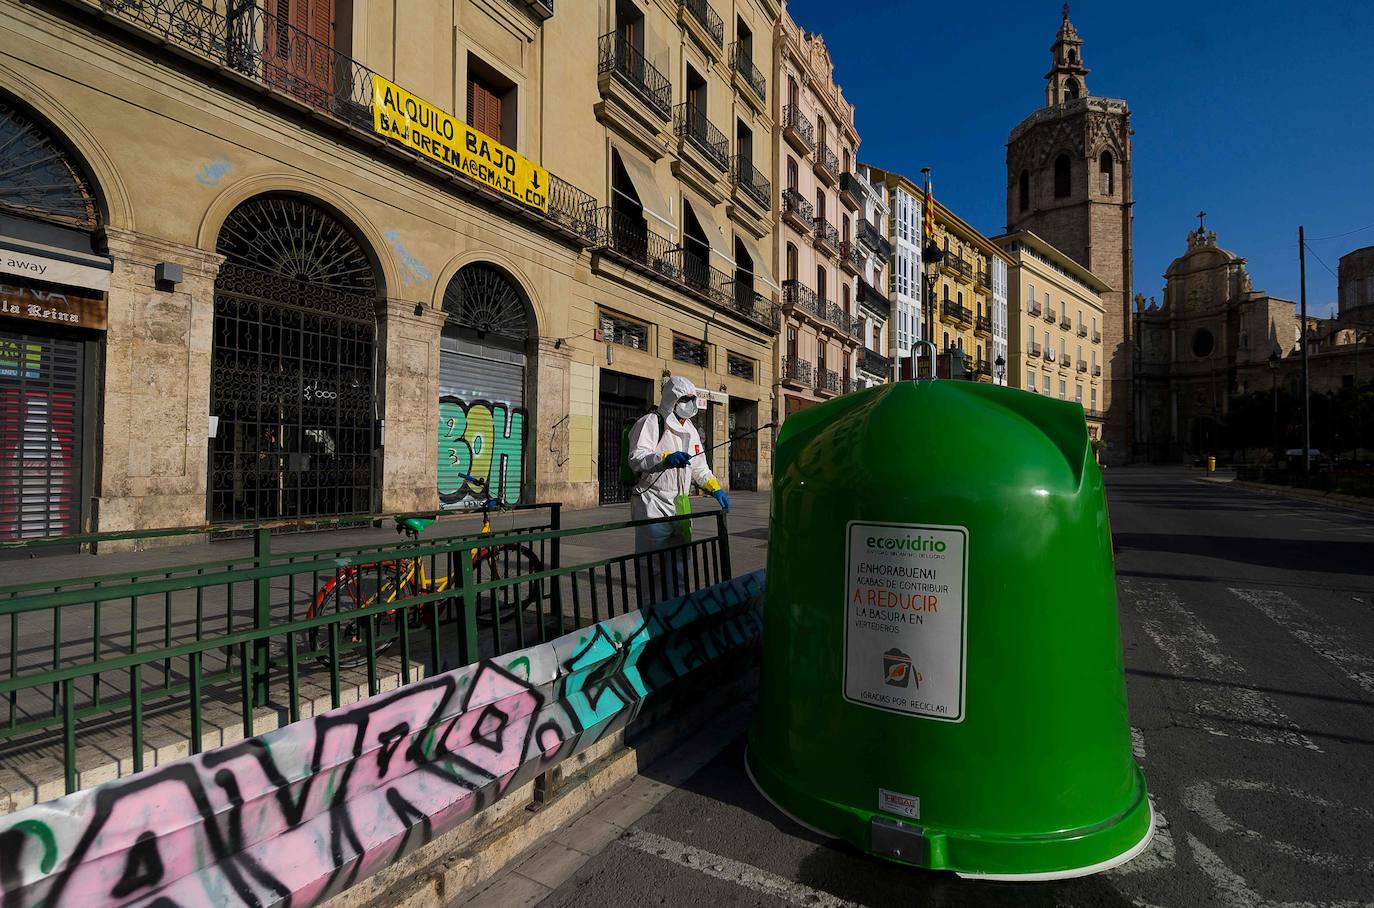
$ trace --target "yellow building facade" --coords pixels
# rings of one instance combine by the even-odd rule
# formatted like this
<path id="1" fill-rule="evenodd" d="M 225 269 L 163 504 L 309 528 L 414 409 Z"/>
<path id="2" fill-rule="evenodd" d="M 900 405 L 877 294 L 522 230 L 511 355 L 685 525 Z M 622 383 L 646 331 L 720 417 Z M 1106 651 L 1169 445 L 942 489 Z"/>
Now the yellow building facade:
<path id="1" fill-rule="evenodd" d="M 1003 250 L 935 199 L 934 203 L 935 241 L 942 254 L 939 261 L 925 263 L 933 291 L 926 311 L 934 316 L 932 337 L 942 357 L 941 367 L 948 361 L 952 376 L 992 383 L 995 378 L 995 358 L 993 340 L 993 263 L 995 259 L 1008 260 Z M 962 358 L 963 374 L 959 374 L 958 363 Z"/>
<path id="2" fill-rule="evenodd" d="M 1082 404 L 1092 438 L 1101 439 L 1103 419 L 1102 383 L 1105 359 L 1102 336 L 1104 312 L 1101 294 L 1110 290 L 1111 286 L 1033 232 L 1024 230 L 995 237 L 993 241 L 1011 259 L 1009 310 L 1010 351 L 1008 373 L 1010 386 Z"/>

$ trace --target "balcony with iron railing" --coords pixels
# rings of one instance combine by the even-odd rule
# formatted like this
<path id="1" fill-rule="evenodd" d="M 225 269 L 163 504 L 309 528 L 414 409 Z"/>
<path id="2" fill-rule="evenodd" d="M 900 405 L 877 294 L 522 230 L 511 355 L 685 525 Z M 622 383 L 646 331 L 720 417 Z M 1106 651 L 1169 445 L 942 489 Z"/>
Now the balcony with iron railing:
<path id="1" fill-rule="evenodd" d="M 643 216 L 606 207 L 596 210 L 596 246 L 605 253 L 646 272 L 656 279 L 692 294 L 718 310 L 748 319 L 756 325 L 774 333 L 778 330 L 777 312 L 768 300 L 735 280 L 733 276 L 712 266 L 702 256 L 692 254 L 649 228 Z"/>
<path id="2" fill-rule="evenodd" d="M 1072 329 L 1073 324 L 1070 318 L 1065 315 L 1061 315 L 1059 322 L 1060 329 L 1067 331 Z"/>
<path id="3" fill-rule="evenodd" d="M 976 360 L 974 370 L 975 374 L 981 377 L 991 378 L 992 374 L 992 365 L 990 361 L 985 358 L 980 358 Z"/>
<path id="4" fill-rule="evenodd" d="M 818 368 L 816 372 L 814 389 L 820 395 L 835 395 L 841 393 L 841 387 L 840 376 L 833 370 L 825 368 Z"/>
<path id="5" fill-rule="evenodd" d="M 892 376 L 892 362 L 890 358 L 868 348 L 864 347 L 860 352 L 858 363 L 859 368 L 869 374 L 886 379 Z"/>
<path id="6" fill-rule="evenodd" d="M 725 134 L 711 123 L 702 109 L 688 102 L 677 106 L 675 113 L 675 132 L 684 145 L 689 145 L 703 156 L 710 167 L 722 174 L 726 173 L 729 167 L 729 141 Z"/>
<path id="7" fill-rule="evenodd" d="M 803 233 L 809 233 L 813 230 L 814 210 L 810 202 L 805 199 L 796 189 L 790 188 L 785 190 L 782 195 L 782 213 L 784 220 Z"/>
<path id="8" fill-rule="evenodd" d="M 991 334 L 992 329 L 992 325 L 990 317 L 983 315 L 977 315 L 975 322 L 975 331 L 984 334 Z"/>
<path id="9" fill-rule="evenodd" d="M 1088 372 L 1088 362 L 1080 360 L 1077 364 L 1076 369 L 1077 372 L 1085 374 Z"/>
<path id="10" fill-rule="evenodd" d="M 1092 368 L 1092 373 L 1093 377 L 1100 377 L 1102 374 L 1102 367 L 1099 365 L 1094 365 Z"/>
<path id="11" fill-rule="evenodd" d="M 1098 331 L 1093 331 L 1091 339 L 1093 343 L 1101 343 L 1102 339 L 1102 334 Z"/>
<path id="12" fill-rule="evenodd" d="M 670 120 L 672 113 L 671 100 L 672 96 L 671 83 L 667 77 L 648 62 L 641 51 L 635 47 L 623 33 L 617 31 L 602 35 L 599 40 L 599 74 L 609 74 L 616 80 L 625 85 L 656 114 L 664 121 Z"/>
<path id="13" fill-rule="evenodd" d="M 1043 310 L 1041 306 L 1033 300 L 1028 302 L 1027 310 L 1030 316 L 1035 317 L 1040 316 Z"/>
<path id="14" fill-rule="evenodd" d="M 1053 324 L 1057 321 L 1057 316 L 1053 309 L 1046 309 L 1043 313 L 1042 317 L 1045 322 Z"/>
<path id="15" fill-rule="evenodd" d="M 972 267 L 968 262 L 957 255 L 950 254 L 945 257 L 943 264 L 946 270 L 966 279 L 972 279 L 973 272 Z"/>
<path id="16" fill-rule="evenodd" d="M 748 155 L 738 154 L 731 159 L 730 177 L 731 183 L 737 193 L 746 197 L 758 206 L 760 214 L 764 214 L 771 209 L 771 183 L 761 170 L 754 166 Z"/>
<path id="17" fill-rule="evenodd" d="M 941 309 L 942 315 L 955 321 L 967 325 L 973 323 L 973 312 L 969 308 L 950 301 L 943 301 Z"/>
<path id="18" fill-rule="evenodd" d="M 1038 344 L 1032 342 L 1028 346 L 1026 352 L 1028 357 L 1037 358 L 1042 357 L 1042 347 Z"/>
<path id="19" fill-rule="evenodd" d="M 795 104 L 790 104 L 783 107 L 782 128 L 784 138 L 803 154 L 810 154 L 815 148 L 814 129 L 810 121 L 806 118 Z"/>
<path id="20" fill-rule="evenodd" d="M 990 292 L 991 288 L 990 273 L 986 270 L 979 270 L 977 274 L 976 281 L 977 287 Z"/>
<path id="21" fill-rule="evenodd" d="M 812 387 L 814 380 L 814 368 L 811 362 L 792 356 L 785 355 L 781 358 L 780 369 L 780 381 L 798 387 Z"/>
<path id="22" fill-rule="evenodd" d="M 814 160 L 814 171 L 822 183 L 827 186 L 834 186 L 839 177 L 839 161 L 837 155 L 829 146 L 821 144 L 817 148 Z"/>
<path id="23" fill-rule="evenodd" d="M 700 29 L 707 39 L 706 43 L 708 47 L 713 46 L 718 50 L 724 48 L 724 21 L 706 0 L 681 0 L 681 9 L 685 15 L 684 24 Z"/>
<path id="24" fill-rule="evenodd" d="M 885 320 L 891 317 L 892 304 L 890 298 L 880 290 L 861 278 L 858 285 L 858 301 L 861 306 L 867 309 L 878 317 Z"/>
<path id="25" fill-rule="evenodd" d="M 852 210 L 862 210 L 870 190 L 863 180 L 851 172 L 845 171 L 840 178 L 840 197 L 842 202 Z"/>
<path id="26" fill-rule="evenodd" d="M 838 249 L 838 255 L 842 268 L 852 275 L 857 275 L 862 271 L 866 263 L 866 255 L 854 240 L 841 240 Z"/>
<path id="27" fill-rule="evenodd" d="M 227 77 L 223 84 L 234 90 L 241 85 L 259 99 L 263 90 L 290 106 L 310 111 L 322 127 L 347 131 L 376 143 L 372 70 L 259 3 L 228 4 L 191 0 L 70 0 L 67 4 L 85 11 L 83 23 L 95 23 L 94 12 L 121 30 L 151 42 L 172 48 L 181 58 Z M 483 183 L 425 156 L 410 147 L 388 141 L 379 153 L 389 161 L 422 171 L 427 178 L 448 185 L 462 185 L 464 194 L 475 194 L 485 202 L 589 244 L 594 239 L 596 199 L 555 174 L 549 175 L 547 212 L 512 200 Z M 552 10 L 552 1 L 531 4 Z"/>
<path id="28" fill-rule="evenodd" d="M 835 226 L 823 218 L 817 217 L 813 219 L 813 244 L 817 250 L 825 254 L 832 255 L 837 252 L 839 245 L 839 234 Z"/>
<path id="29" fill-rule="evenodd" d="M 865 218 L 861 218 L 858 223 L 857 237 L 858 241 L 885 261 L 891 258 L 891 245 L 878 228 Z"/>
<path id="30" fill-rule="evenodd" d="M 1073 369 L 1073 361 L 1071 357 L 1061 354 L 1058 362 L 1060 370 L 1067 373 Z"/>
<path id="31" fill-rule="evenodd" d="M 795 279 L 790 279 L 783 282 L 783 302 L 784 306 L 818 319 L 823 317 L 818 298 L 815 291 Z"/>
<path id="32" fill-rule="evenodd" d="M 731 61 L 732 69 L 739 82 L 748 87 L 760 104 L 766 103 L 766 79 L 762 71 L 757 68 L 752 59 L 752 48 L 737 41 L 731 47 Z"/>
<path id="33" fill-rule="evenodd" d="M 1078 324 L 1076 333 L 1079 338 L 1087 337 L 1088 333 L 1088 330 L 1086 326 L 1082 324 Z"/>

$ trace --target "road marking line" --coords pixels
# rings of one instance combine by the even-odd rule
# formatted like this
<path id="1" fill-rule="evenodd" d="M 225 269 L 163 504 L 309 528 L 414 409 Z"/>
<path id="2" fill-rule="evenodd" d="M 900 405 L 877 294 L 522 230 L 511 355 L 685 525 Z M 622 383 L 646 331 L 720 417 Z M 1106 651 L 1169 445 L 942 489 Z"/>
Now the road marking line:
<path id="1" fill-rule="evenodd" d="M 618 841 L 642 852 L 750 890 L 780 898 L 793 904 L 818 908 L 857 908 L 858 904 L 752 866 L 639 829 L 632 829 Z"/>
<path id="2" fill-rule="evenodd" d="M 1182 675 L 1206 674 L 1232 682 L 1246 675 L 1244 667 L 1221 651 L 1219 641 L 1182 602 L 1174 591 L 1162 583 L 1137 584 L 1123 580 L 1121 587 L 1141 616 L 1141 626 L 1158 647 L 1172 672 Z M 1236 737 L 1258 743 L 1287 745 L 1321 752 L 1321 748 L 1299 731 L 1297 727 L 1267 695 L 1241 687 L 1214 687 L 1204 693 L 1193 691 L 1190 685 L 1188 694 L 1203 731 L 1216 736 Z M 1148 609 L 1140 604 L 1148 599 Z"/>
<path id="3" fill-rule="evenodd" d="M 1374 657 L 1356 651 L 1333 637 L 1318 630 L 1322 623 L 1312 612 L 1283 591 L 1229 588 L 1230 592 L 1258 610 L 1271 620 L 1333 664 L 1350 680 L 1368 693 L 1374 694 Z"/>
<path id="4" fill-rule="evenodd" d="M 1131 725 L 1130 730 L 1133 754 L 1138 762 L 1144 762 L 1146 757 L 1146 750 L 1144 736 L 1142 730 Z"/>

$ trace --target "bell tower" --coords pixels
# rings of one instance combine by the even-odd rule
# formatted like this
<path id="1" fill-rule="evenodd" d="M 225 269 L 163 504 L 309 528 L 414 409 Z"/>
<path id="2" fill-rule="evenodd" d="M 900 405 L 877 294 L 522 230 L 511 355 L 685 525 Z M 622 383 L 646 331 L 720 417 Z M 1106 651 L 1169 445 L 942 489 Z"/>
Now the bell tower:
<path id="1" fill-rule="evenodd" d="M 1133 357 L 1131 300 L 1133 286 L 1132 189 L 1130 109 L 1125 100 L 1090 95 L 1085 79 L 1089 72 L 1083 62 L 1083 41 L 1070 18 L 1066 3 L 1051 51 L 1051 67 L 1045 75 L 1045 106 L 1031 113 L 1011 131 L 1007 144 L 1007 230 L 1030 230 L 1096 274 L 1112 288 L 1102 294 L 1105 312 L 1100 351 L 1105 367 L 1099 395 L 1105 414 L 1106 459 L 1117 464 L 1130 460 L 1134 445 Z"/>
<path id="2" fill-rule="evenodd" d="M 1075 100 L 1088 94 L 1086 78 L 1089 71 L 1082 63 L 1082 41 L 1069 18 L 1069 5 L 1065 3 L 1062 9 L 1062 22 L 1051 50 L 1054 64 L 1046 75 L 1046 106 L 1055 106 L 1069 100 Z"/>

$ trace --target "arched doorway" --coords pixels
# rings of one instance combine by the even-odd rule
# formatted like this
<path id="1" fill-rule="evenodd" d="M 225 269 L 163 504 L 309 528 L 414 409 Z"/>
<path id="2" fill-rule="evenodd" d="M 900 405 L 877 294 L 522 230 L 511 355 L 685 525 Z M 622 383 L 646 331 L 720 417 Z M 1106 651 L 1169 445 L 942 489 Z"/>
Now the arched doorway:
<path id="1" fill-rule="evenodd" d="M 216 280 L 214 342 L 211 381 L 211 416 L 219 421 L 210 445 L 209 518 L 212 522 L 322 517 L 372 512 L 377 505 L 376 412 L 374 381 L 378 271 L 369 252 L 350 227 L 337 216 L 309 199 L 282 194 L 258 196 L 236 207 L 220 229 L 216 250 L 227 257 Z"/>
<path id="2" fill-rule="evenodd" d="M 0 93 L 0 291 L 0 540 L 81 533 L 86 515 L 82 506 L 92 498 L 96 385 L 105 327 L 110 258 L 95 253 L 95 234 L 102 222 L 94 183 L 59 133 L 34 113 Z"/>
<path id="3" fill-rule="evenodd" d="M 441 505 L 447 509 L 479 506 L 487 495 L 513 505 L 526 498 L 530 485 L 526 445 L 530 422 L 525 396 L 527 359 L 534 326 L 530 308 L 522 290 L 503 269 L 483 261 L 462 267 L 444 288 L 443 307 L 447 318 L 441 339 L 438 445 L 438 488 Z M 482 480 L 480 484 L 464 478 L 464 474 Z"/>

